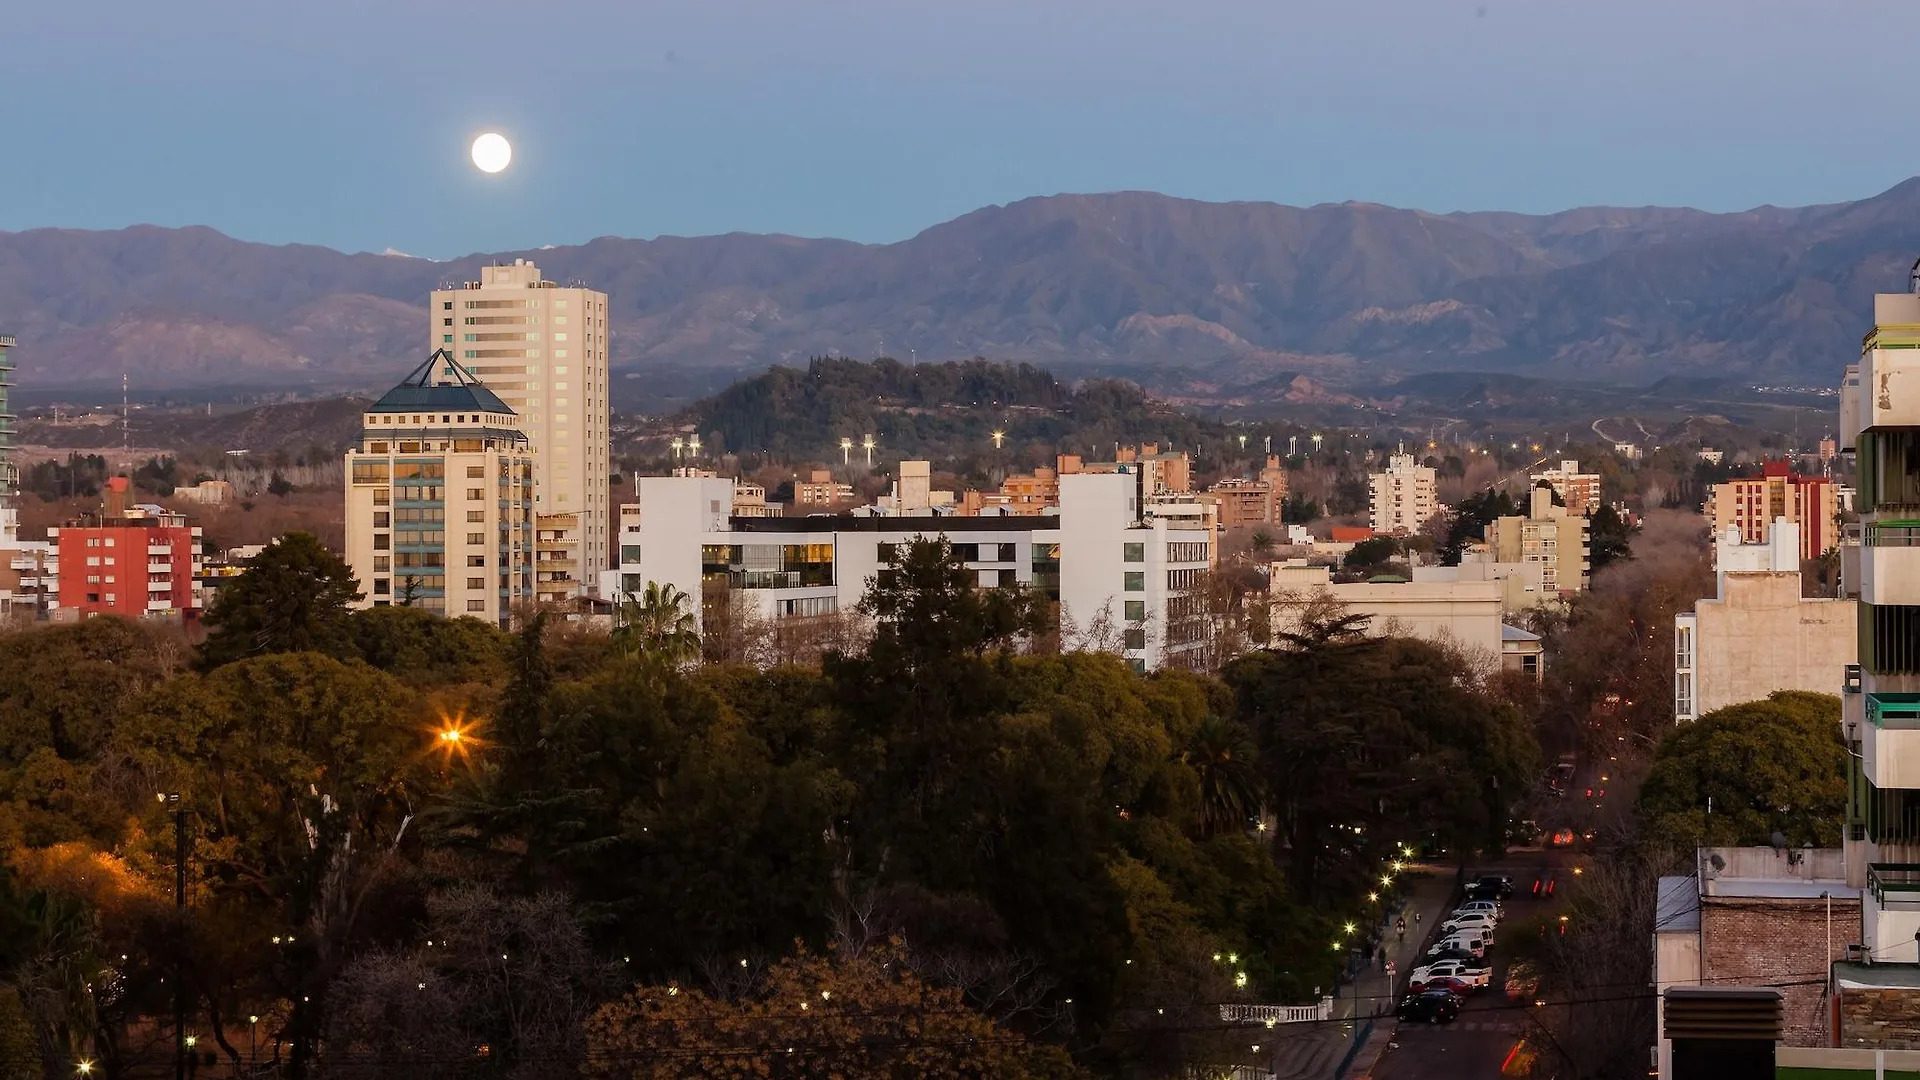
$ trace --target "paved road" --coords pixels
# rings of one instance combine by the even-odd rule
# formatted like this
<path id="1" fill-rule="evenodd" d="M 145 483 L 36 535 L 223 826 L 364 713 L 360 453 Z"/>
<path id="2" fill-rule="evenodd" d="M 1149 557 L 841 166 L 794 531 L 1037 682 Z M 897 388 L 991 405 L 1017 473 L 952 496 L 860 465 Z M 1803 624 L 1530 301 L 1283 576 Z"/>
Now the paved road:
<path id="1" fill-rule="evenodd" d="M 1550 869 L 1562 883 L 1568 880 L 1573 857 L 1567 851 L 1516 851 L 1491 868 L 1512 874 L 1517 892 L 1506 904 L 1506 916 L 1493 950 L 1493 975 L 1490 987 L 1469 999 L 1459 1019 L 1449 1025 L 1397 1024 L 1370 1075 L 1373 1080 L 1488 1080 L 1502 1076 L 1502 1069 L 1530 1024 L 1526 1008 L 1516 1008 L 1504 991 L 1513 936 L 1534 932 L 1534 921 L 1558 911 L 1558 901 L 1538 901 L 1529 894 L 1535 878 Z"/>

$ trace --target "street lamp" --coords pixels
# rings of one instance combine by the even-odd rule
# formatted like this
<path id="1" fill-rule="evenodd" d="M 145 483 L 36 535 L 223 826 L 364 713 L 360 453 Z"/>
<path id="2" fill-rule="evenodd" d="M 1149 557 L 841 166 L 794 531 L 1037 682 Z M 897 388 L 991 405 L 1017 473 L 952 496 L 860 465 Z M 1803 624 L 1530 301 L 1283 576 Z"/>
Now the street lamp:
<path id="1" fill-rule="evenodd" d="M 866 456 L 866 463 L 869 468 L 872 466 L 873 450 L 877 447 L 873 434 L 866 434 L 863 439 L 861 444 Z"/>
<path id="2" fill-rule="evenodd" d="M 179 793 L 157 793 L 157 800 L 174 816 L 176 848 L 176 910 L 180 917 L 181 948 L 175 952 L 175 1068 L 176 1080 L 185 1080 L 187 1052 L 194 1040 L 192 1036 L 181 1037 L 185 1030 L 187 1005 L 183 964 L 186 924 L 186 871 L 188 855 L 187 810 Z"/>
<path id="3" fill-rule="evenodd" d="M 840 447 L 843 452 L 843 465 L 850 465 L 850 453 L 854 444 L 852 439 L 843 437 L 840 441 Z"/>

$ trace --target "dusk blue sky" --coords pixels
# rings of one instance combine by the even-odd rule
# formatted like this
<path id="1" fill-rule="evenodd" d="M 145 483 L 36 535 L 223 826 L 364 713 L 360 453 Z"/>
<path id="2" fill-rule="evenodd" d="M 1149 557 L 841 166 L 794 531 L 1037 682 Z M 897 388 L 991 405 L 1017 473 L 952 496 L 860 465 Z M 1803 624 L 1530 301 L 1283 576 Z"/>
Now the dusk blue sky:
<path id="1" fill-rule="evenodd" d="M 713 0 L 511 3 L 500 0 L 91 0 L 9 0 L 0 19 L 0 229 L 205 224 L 246 239 L 447 256 L 621 236 L 758 231 L 890 242 L 977 207 L 1048 193 L 1146 189 L 1195 198 L 1315 203 L 1354 199 L 1425 208 L 1548 211 L 1589 204 L 1683 204 L 1718 210 L 1863 198 L 1918 172 L 1911 74 L 1886 58 L 1920 35 L 1920 5 L 1908 0 L 1185 0 Z M 507 175 L 483 178 L 466 161 L 471 136 L 491 127 L 509 135 L 517 158 Z"/>

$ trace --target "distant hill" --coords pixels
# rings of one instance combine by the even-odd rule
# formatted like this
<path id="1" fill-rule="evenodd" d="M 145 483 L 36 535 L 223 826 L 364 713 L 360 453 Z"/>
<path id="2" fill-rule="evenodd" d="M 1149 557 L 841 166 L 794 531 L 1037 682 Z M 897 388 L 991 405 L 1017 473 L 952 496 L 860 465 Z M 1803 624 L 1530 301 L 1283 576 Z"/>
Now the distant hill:
<path id="1" fill-rule="evenodd" d="M 138 388 L 223 387 L 382 389 L 426 347 L 424 300 L 438 283 L 470 279 L 488 258 L 531 257 L 554 279 L 587 281 L 610 294 L 617 401 L 687 400 L 738 373 L 830 354 L 948 360 L 979 355 L 1043 365 L 1064 375 L 1191 372 L 1195 395 L 1320 397 L 1435 371 L 1506 372 L 1640 386 L 1674 373 L 1827 385 L 1858 344 L 1874 292 L 1901 288 L 1920 245 L 1920 179 L 1857 202 L 1723 214 L 1668 208 L 1586 208 L 1542 216 L 1493 212 L 1439 215 L 1356 202 L 1300 208 L 1266 203 L 1206 203 L 1141 192 L 1052 196 L 985 208 L 886 246 L 756 235 L 618 240 L 441 261 L 240 242 L 205 228 L 0 233 L 0 330 L 18 334 L 22 385 L 73 389 L 113 384 L 126 371 Z"/>
<path id="2" fill-rule="evenodd" d="M 336 456 L 358 437 L 369 398 L 339 397 L 225 410 L 208 415 L 194 409 L 136 408 L 128 417 L 127 442 L 135 447 L 218 454 L 230 450 L 257 452 L 277 450 L 302 451 L 316 447 L 327 451 L 322 460 Z M 122 436 L 118 411 L 67 416 L 57 423 L 44 417 L 20 420 L 16 441 L 23 445 L 76 450 L 101 450 L 121 446 Z"/>
<path id="3" fill-rule="evenodd" d="M 701 433 L 709 451 L 766 451 L 785 461 L 825 460 L 835 454 L 842 438 L 854 440 L 853 459 L 865 459 L 858 446 L 869 433 L 877 440 L 876 462 L 923 456 L 960 467 L 1051 462 L 1055 450 L 1111 461 L 1115 445 L 1155 442 L 1192 449 L 1207 442 L 1219 446 L 1227 429 L 1151 398 L 1130 383 L 1089 378 L 1071 389 L 1044 369 L 976 360 L 910 366 L 888 359 L 866 362 L 818 358 L 802 369 L 779 366 L 733 385 L 687 409 L 677 421 Z M 995 450 L 992 434 L 1002 432 L 1002 446 Z"/>

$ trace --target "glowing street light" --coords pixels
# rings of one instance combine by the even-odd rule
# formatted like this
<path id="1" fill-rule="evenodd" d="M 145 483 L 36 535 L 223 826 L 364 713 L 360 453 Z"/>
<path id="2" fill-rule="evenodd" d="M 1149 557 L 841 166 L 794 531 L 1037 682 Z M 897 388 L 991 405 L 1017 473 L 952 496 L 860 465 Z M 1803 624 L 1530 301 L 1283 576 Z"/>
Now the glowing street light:
<path id="1" fill-rule="evenodd" d="M 842 438 L 840 441 L 840 447 L 843 452 L 843 465 L 850 464 L 850 453 L 854 444 L 852 438 Z"/>
<path id="2" fill-rule="evenodd" d="M 1000 430 L 995 430 L 990 434 L 996 449 L 1002 448 L 1005 435 L 1004 431 Z"/>
<path id="3" fill-rule="evenodd" d="M 872 434 L 865 434 L 861 444 L 866 456 L 866 463 L 868 467 L 872 467 L 873 452 L 877 444 Z"/>
<path id="4" fill-rule="evenodd" d="M 669 445 L 676 460 L 680 459 L 685 447 L 685 439 L 676 436 L 671 440 Z"/>

